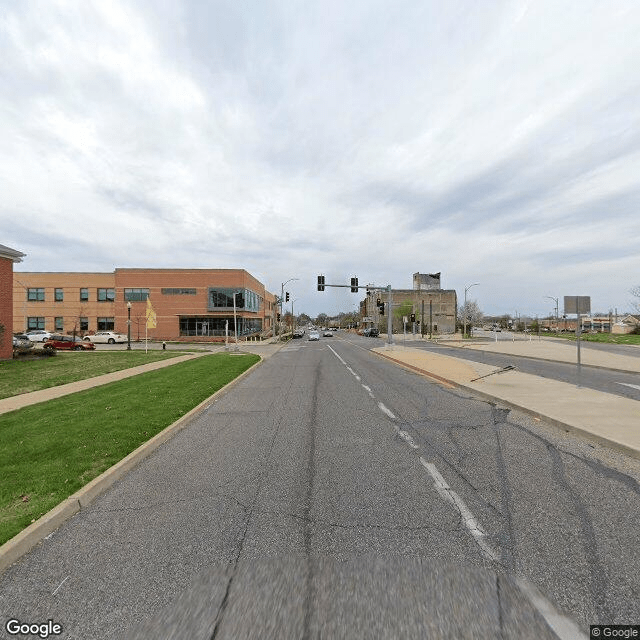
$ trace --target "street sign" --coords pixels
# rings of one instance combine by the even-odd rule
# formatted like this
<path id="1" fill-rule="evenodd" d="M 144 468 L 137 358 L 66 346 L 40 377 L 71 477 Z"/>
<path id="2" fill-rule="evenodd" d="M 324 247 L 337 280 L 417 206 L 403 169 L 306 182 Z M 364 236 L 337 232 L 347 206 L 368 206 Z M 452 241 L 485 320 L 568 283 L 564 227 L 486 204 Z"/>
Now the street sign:
<path id="1" fill-rule="evenodd" d="M 564 296 L 564 314 L 589 314 L 591 310 L 590 296 Z"/>

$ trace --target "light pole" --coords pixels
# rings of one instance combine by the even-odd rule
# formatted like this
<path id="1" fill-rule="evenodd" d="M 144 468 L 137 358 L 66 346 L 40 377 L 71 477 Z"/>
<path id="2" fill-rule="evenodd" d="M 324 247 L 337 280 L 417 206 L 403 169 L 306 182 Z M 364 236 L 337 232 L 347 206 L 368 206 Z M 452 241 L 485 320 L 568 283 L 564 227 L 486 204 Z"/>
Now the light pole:
<path id="1" fill-rule="evenodd" d="M 464 300 L 463 323 L 463 340 L 466 335 L 467 313 L 467 294 L 468 290 L 475 286 L 479 285 L 481 283 L 475 283 L 465 287 L 464 293 Z"/>
<path id="2" fill-rule="evenodd" d="M 555 301 L 555 305 L 556 325 L 556 337 L 558 334 L 558 327 L 559 323 L 558 310 L 558 300 L 560 300 L 556 297 L 550 296 L 543 296 L 546 298 L 551 299 Z"/>
<path id="3" fill-rule="evenodd" d="M 127 350 L 131 350 L 131 303 L 129 300 L 127 303 L 128 316 L 127 325 Z"/>
<path id="4" fill-rule="evenodd" d="M 284 286 L 290 282 L 299 280 L 299 278 L 291 278 L 281 284 L 281 291 L 280 304 L 281 314 L 283 314 L 283 306 L 282 304 L 284 300 Z"/>

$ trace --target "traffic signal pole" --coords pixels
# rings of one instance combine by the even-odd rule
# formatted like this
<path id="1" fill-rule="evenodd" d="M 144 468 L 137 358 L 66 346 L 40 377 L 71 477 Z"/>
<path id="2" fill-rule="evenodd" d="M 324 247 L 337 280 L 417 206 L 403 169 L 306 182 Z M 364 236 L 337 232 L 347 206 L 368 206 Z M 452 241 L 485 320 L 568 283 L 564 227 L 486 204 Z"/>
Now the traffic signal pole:
<path id="1" fill-rule="evenodd" d="M 319 275 L 317 281 L 317 287 L 318 291 L 324 291 L 325 287 L 342 288 L 350 288 L 352 292 L 357 292 L 361 289 L 383 289 L 372 284 L 366 285 L 359 285 L 356 277 L 351 278 L 351 283 L 347 285 L 326 284 L 324 275 Z M 387 341 L 388 345 L 393 345 L 392 322 L 392 314 L 393 306 L 391 285 L 390 284 L 385 287 L 387 291 L 387 303 L 388 307 L 387 316 L 387 333 L 388 337 Z"/>

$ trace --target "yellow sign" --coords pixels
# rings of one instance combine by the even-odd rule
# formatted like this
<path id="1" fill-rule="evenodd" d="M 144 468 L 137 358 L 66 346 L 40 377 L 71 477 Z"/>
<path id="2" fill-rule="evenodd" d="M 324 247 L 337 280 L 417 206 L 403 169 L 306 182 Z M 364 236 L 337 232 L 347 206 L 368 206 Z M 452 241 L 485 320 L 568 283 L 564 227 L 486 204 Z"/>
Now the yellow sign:
<path id="1" fill-rule="evenodd" d="M 146 328 L 156 328 L 156 323 L 157 317 L 155 311 L 154 311 L 149 297 L 147 297 L 146 318 Z"/>

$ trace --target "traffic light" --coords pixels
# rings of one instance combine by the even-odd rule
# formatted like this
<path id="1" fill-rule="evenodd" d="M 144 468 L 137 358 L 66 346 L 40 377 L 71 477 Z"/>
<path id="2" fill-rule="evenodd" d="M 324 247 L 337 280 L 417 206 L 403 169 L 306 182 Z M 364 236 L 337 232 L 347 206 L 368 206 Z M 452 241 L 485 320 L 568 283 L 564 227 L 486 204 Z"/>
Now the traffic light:
<path id="1" fill-rule="evenodd" d="M 277 321 L 280 322 L 281 318 L 281 314 L 279 313 L 277 313 Z"/>
<path id="2" fill-rule="evenodd" d="M 379 308 L 380 307 L 382 302 L 380 298 L 377 298 L 376 304 Z"/>
<path id="3" fill-rule="evenodd" d="M 325 289 L 325 276 L 320 274 L 317 278 L 317 287 L 318 291 L 324 291 Z"/>
<path id="4" fill-rule="evenodd" d="M 416 320 L 416 315 L 415 313 L 411 313 L 410 316 L 410 320 L 411 322 L 415 322 Z"/>
<path id="5" fill-rule="evenodd" d="M 286 292 L 285 301 L 288 302 L 289 302 L 290 296 L 289 297 L 289 292 Z"/>
<path id="6" fill-rule="evenodd" d="M 384 315 L 384 311 L 385 305 L 382 301 L 379 306 L 379 311 L 380 315 Z"/>
<path id="7" fill-rule="evenodd" d="M 351 292 L 357 293 L 358 291 L 358 278 L 356 277 L 352 277 L 351 280 Z"/>

